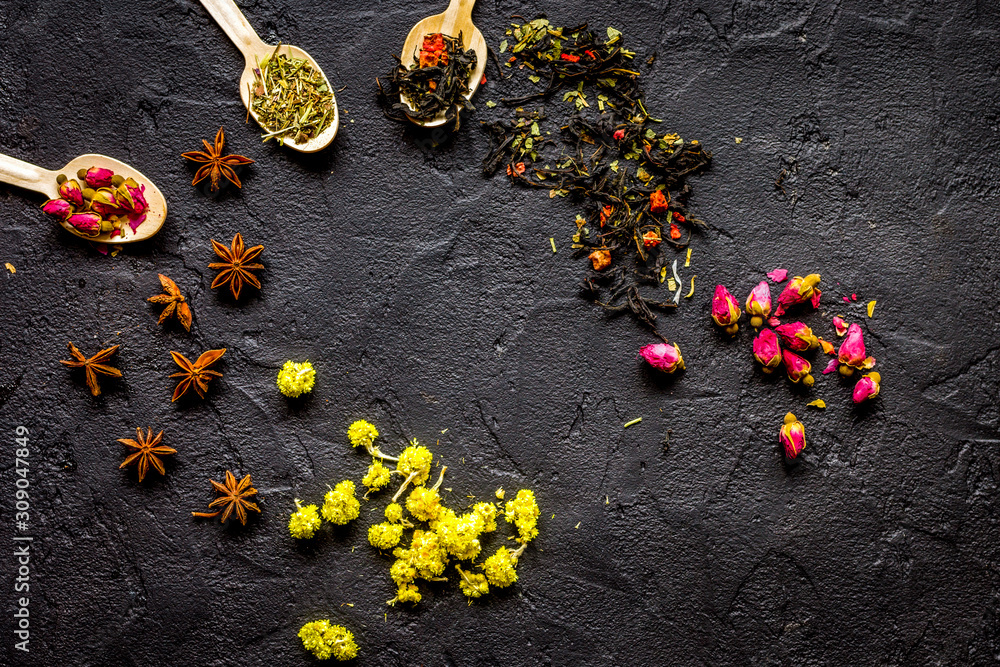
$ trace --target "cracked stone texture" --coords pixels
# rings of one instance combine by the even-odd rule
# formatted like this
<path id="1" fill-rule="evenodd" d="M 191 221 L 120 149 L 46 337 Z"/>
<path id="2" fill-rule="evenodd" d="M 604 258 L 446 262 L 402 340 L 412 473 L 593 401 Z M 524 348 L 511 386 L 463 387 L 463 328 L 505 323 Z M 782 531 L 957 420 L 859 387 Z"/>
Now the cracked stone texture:
<path id="1" fill-rule="evenodd" d="M 67 3 L 15 0 L 0 3 L 0 151 L 52 169 L 87 151 L 119 156 L 152 178 L 168 197 L 171 214 L 156 239 L 104 258 L 40 214 L 38 196 L 0 186 L 0 258 L 18 268 L 0 279 L 0 422 L 3 426 L 1 543 L 13 534 L 15 425 L 31 429 L 31 653 L 12 651 L 13 556 L 3 555 L 3 663 L 30 665 L 310 665 L 295 632 L 305 621 L 327 617 L 355 631 L 362 665 L 820 665 L 994 664 L 1000 659 L 997 501 L 1000 345 L 997 193 L 1000 116 L 997 12 L 986 3 L 810 2 L 479 2 L 473 17 L 493 46 L 511 14 L 621 28 L 639 53 L 650 107 L 668 128 L 705 142 L 716 155 L 711 171 L 693 180 L 692 210 L 712 226 L 692 243 L 696 296 L 659 318 L 659 329 L 685 352 L 687 373 L 664 381 L 635 360 L 638 347 L 655 339 L 627 318 L 608 319 L 576 293 L 587 262 L 568 252 L 577 204 L 482 177 L 478 164 L 488 144 L 476 121 L 497 114 L 481 102 L 501 95 L 492 63 L 475 112 L 455 140 L 436 147 L 384 119 L 374 105 L 373 76 L 387 69 L 410 26 L 445 3 L 382 1 L 367 3 L 261 0 L 242 7 L 265 41 L 299 44 L 320 61 L 339 92 L 343 128 L 332 148 L 311 158 L 261 143 L 236 95 L 242 58 L 198 3 L 185 0 Z M 535 489 L 542 509 L 541 534 L 521 560 L 518 585 L 468 607 L 454 583 L 429 588 L 416 610 L 389 608 L 388 560 L 367 547 L 364 530 L 381 516 L 385 496 L 364 504 L 360 521 L 303 545 L 292 542 L 285 525 L 295 497 L 318 502 L 329 483 L 361 476 L 368 461 L 345 443 L 345 426 L 360 416 L 375 421 L 390 452 L 416 436 L 449 466 L 450 503 L 491 496 L 495 487 Z M 861 410 L 849 405 L 850 385 L 817 373 L 815 390 L 803 393 L 754 373 L 747 330 L 727 342 L 708 323 L 710 287 L 724 282 L 742 299 L 768 269 L 822 273 L 825 306 L 805 320 L 833 341 L 830 315 L 861 322 L 885 383 L 881 400 Z M 236 231 L 264 246 L 263 292 L 238 304 L 210 289 L 210 237 L 228 242 Z M 226 126 L 230 148 L 258 161 L 244 173 L 244 189 L 212 198 L 188 184 L 193 170 L 178 156 Z M 228 469 L 254 475 L 264 514 L 243 529 L 189 516 L 212 498 L 208 482 Z M 192 356 L 215 346 L 228 348 L 208 401 L 171 405 L 171 348 Z M 141 425 L 165 430 L 165 443 L 177 448 L 165 476 L 137 484 L 117 441 Z M 88 353 L 115 343 L 124 377 L 96 399 L 60 363 L 68 339 Z M 175 278 L 195 309 L 193 333 L 156 325 L 157 271 Z M 319 377 L 313 396 L 293 404 L 277 394 L 273 377 L 286 358 L 313 360 Z M 776 432 L 788 409 L 805 421 L 809 443 L 796 466 L 783 465 Z M 862 315 L 870 299 L 878 300 L 873 320 Z M 825 412 L 804 404 L 824 397 Z"/>

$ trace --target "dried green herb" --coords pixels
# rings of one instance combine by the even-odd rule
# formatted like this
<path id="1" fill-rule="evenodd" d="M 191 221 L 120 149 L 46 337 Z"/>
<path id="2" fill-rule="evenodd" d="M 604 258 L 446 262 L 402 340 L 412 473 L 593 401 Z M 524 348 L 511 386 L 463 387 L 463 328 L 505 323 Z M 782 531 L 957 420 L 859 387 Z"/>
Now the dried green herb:
<path id="1" fill-rule="evenodd" d="M 706 224 L 688 214 L 686 204 L 691 191 L 686 178 L 709 168 L 711 156 L 698 141 L 688 141 L 659 127 L 661 121 L 651 117 L 646 109 L 634 52 L 626 50 L 621 32 L 608 27 L 607 38 L 599 38 L 584 25 L 570 28 L 552 26 L 545 18 L 510 27 L 499 52 L 512 54 L 506 65 L 526 74 L 530 86 L 543 89 L 501 101 L 514 109 L 512 117 L 482 123 L 491 140 L 491 149 L 482 163 L 485 176 L 503 168 L 513 184 L 548 189 L 551 196 L 567 196 L 585 203 L 585 215 L 578 215 L 572 241 L 577 257 L 589 256 L 593 272 L 584 282 L 584 294 L 612 312 L 628 312 L 655 330 L 655 316 L 651 309 L 675 307 L 680 291 L 668 303 L 641 296 L 639 284 L 659 285 L 661 273 L 673 258 L 664 246 L 687 248 L 694 228 Z M 523 105 L 538 102 L 539 108 L 526 110 Z"/>
<path id="2" fill-rule="evenodd" d="M 333 94 L 322 73 L 311 65 L 307 60 L 278 53 L 279 44 L 271 55 L 259 62 L 254 70 L 254 83 L 250 87 L 251 109 L 266 132 L 262 137 L 266 141 L 273 138 L 282 146 L 286 140 L 302 143 L 317 137 L 333 122 L 335 115 L 335 104 Z"/>
<path id="3" fill-rule="evenodd" d="M 469 80 L 478 63 L 475 51 L 462 49 L 462 34 L 456 37 L 436 33 L 425 36 L 419 53 L 410 67 L 404 67 L 397 57 L 397 65 L 385 79 L 376 79 L 379 90 L 378 101 L 388 119 L 405 123 L 410 119 L 426 121 L 434 119 L 443 113 L 449 124 L 453 123 L 456 130 L 459 125 L 459 112 L 464 108 L 475 110 L 470 100 L 465 97 L 469 92 Z M 400 101 L 401 94 L 410 104 Z"/>

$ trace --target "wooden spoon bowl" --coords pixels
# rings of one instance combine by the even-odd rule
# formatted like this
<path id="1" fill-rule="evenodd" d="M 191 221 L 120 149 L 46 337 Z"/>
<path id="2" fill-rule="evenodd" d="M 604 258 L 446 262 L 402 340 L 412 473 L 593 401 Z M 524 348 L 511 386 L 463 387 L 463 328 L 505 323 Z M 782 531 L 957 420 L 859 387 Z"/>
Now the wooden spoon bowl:
<path id="1" fill-rule="evenodd" d="M 476 0 L 452 0 L 445 12 L 425 18 L 414 25 L 408 35 L 404 44 L 400 59 L 402 65 L 407 68 L 415 62 L 415 55 L 420 51 L 425 35 L 439 33 L 455 37 L 462 33 L 462 47 L 467 50 L 471 48 L 477 55 L 477 64 L 470 76 L 469 91 L 464 97 L 468 100 L 475 94 L 484 73 L 488 54 L 485 39 L 477 27 L 472 23 L 471 13 Z M 424 121 L 407 116 L 411 121 L 424 127 L 437 127 L 447 122 L 446 113 L 442 112 L 437 117 Z M 401 94 L 401 101 L 414 109 L 408 99 Z"/>
<path id="2" fill-rule="evenodd" d="M 123 229 L 123 235 L 111 239 L 110 232 L 104 232 L 97 236 L 87 236 L 65 221 L 60 221 L 63 227 L 72 234 L 88 240 L 116 244 L 132 243 L 145 240 L 156 234 L 163 225 L 167 212 L 166 201 L 161 191 L 145 176 L 127 164 L 108 156 L 97 154 L 86 154 L 73 159 L 60 170 L 50 171 L 5 155 L 0 155 L 0 181 L 40 193 L 51 199 L 59 198 L 57 176 L 63 174 L 72 179 L 76 179 L 78 170 L 96 166 L 110 169 L 117 175 L 133 179 L 145 188 L 144 195 L 148 206 L 145 219 L 133 234 L 130 228 Z"/>
<path id="3" fill-rule="evenodd" d="M 264 43 L 255 32 L 233 0 L 201 0 L 202 4 L 244 56 L 245 66 L 240 79 L 240 97 L 253 118 L 260 126 L 260 120 L 251 108 L 250 91 L 255 80 L 254 71 L 258 62 L 263 60 L 275 52 L 275 46 Z M 339 110 L 333 88 L 323 71 L 312 57 L 305 51 L 295 46 L 281 45 L 277 54 L 304 59 L 322 76 L 333 97 L 333 121 L 320 134 L 305 142 L 297 142 L 289 138 L 283 138 L 284 145 L 302 153 L 313 153 L 326 148 L 335 138 L 339 125 Z"/>

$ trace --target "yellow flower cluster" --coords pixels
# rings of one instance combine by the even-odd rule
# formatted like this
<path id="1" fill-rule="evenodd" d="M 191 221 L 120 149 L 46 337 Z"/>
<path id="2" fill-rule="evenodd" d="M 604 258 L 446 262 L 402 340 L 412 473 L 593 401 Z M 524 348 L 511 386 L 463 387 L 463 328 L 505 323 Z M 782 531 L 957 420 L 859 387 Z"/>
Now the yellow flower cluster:
<path id="1" fill-rule="evenodd" d="M 430 475 L 430 468 L 433 457 L 432 453 L 425 447 L 418 445 L 414 439 L 411 445 L 405 448 L 399 457 L 397 464 L 397 470 L 405 476 L 410 482 L 416 486 L 424 484 Z"/>
<path id="2" fill-rule="evenodd" d="M 379 434 L 375 426 L 364 420 L 357 420 L 350 425 L 348 429 L 348 438 L 353 447 L 363 446 L 367 449 L 371 448 L 375 439 Z"/>
<path id="3" fill-rule="evenodd" d="M 302 639 L 304 647 L 315 655 L 319 660 L 325 660 L 333 657 L 340 661 L 352 660 L 357 655 L 358 647 L 354 640 L 353 633 L 342 626 L 331 624 L 329 620 L 324 619 L 307 623 L 300 629 L 298 636 Z"/>
<path id="4" fill-rule="evenodd" d="M 296 363 L 288 359 L 279 372 L 277 378 L 277 385 L 281 393 L 288 397 L 297 397 L 312 390 L 315 384 L 315 371 L 310 362 Z"/>
<path id="5" fill-rule="evenodd" d="M 325 494 L 322 510 L 322 515 L 325 520 L 338 525 L 343 525 L 357 518 L 360 512 L 360 504 L 355 495 L 355 484 L 349 480 L 343 480 Z"/>
<path id="6" fill-rule="evenodd" d="M 382 551 L 392 550 L 394 558 L 389 573 L 397 589 L 396 595 L 389 603 L 418 603 L 422 598 L 416 580 L 446 581 L 444 574 L 450 561 L 474 561 L 483 552 L 482 537 L 497 530 L 498 507 L 505 495 L 502 489 L 496 491 L 497 502 L 478 502 L 462 515 L 444 505 L 440 490 L 446 468 L 442 466 L 437 482 L 432 486 L 427 486 L 433 463 L 433 453 L 412 439 L 398 456 L 395 474 L 403 475 L 404 480 L 385 510 L 385 521 L 368 527 L 369 544 Z M 459 588 L 470 601 L 488 594 L 490 586 L 505 587 L 517 581 L 516 566 L 529 541 L 537 536 L 540 511 L 532 491 L 523 489 L 502 508 L 504 519 L 515 527 L 519 548 L 511 551 L 502 546 L 480 566 L 482 573 L 454 565 L 459 576 Z M 356 421 L 349 428 L 348 437 L 354 446 L 364 445 L 377 459 L 394 460 L 375 449 L 372 444 L 379 431 L 366 421 Z M 362 482 L 371 491 L 381 489 L 389 483 L 391 473 L 380 460 L 374 460 Z M 322 514 L 327 520 L 331 496 L 350 482 L 343 482 L 327 495 Z M 413 522 L 427 525 L 415 525 L 404 518 L 403 505 L 396 502 L 407 489 L 411 490 L 403 503 Z M 357 517 L 358 511 L 352 484 L 348 496 L 355 503 L 350 518 Z M 408 544 L 404 541 L 404 533 L 412 528 Z"/>
<path id="7" fill-rule="evenodd" d="M 377 459 L 373 459 L 373 461 L 361 482 L 368 488 L 368 493 L 379 490 L 388 485 L 391 480 L 391 470 L 383 465 L 381 461 Z"/>
<path id="8" fill-rule="evenodd" d="M 292 537 L 298 539 L 308 539 L 313 537 L 316 532 L 321 526 L 322 522 L 320 518 L 317 506 L 315 504 L 302 506 L 297 498 L 295 502 L 297 510 L 291 514 L 289 522 L 289 530 Z"/>
<path id="9" fill-rule="evenodd" d="M 513 523 L 516 527 L 519 535 L 518 541 L 524 543 L 528 542 L 538 535 L 537 522 L 540 512 L 532 491 L 527 489 L 521 489 L 513 500 L 506 502 L 505 517 L 508 523 Z"/>

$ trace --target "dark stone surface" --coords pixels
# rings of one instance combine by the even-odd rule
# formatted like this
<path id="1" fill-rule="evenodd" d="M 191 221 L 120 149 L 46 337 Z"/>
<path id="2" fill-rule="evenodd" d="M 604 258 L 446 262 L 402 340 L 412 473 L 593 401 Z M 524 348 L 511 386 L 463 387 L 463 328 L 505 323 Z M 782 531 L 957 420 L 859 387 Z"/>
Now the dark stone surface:
<path id="1" fill-rule="evenodd" d="M 260 1 L 243 8 L 264 39 L 302 45 L 325 66 L 345 115 L 335 147 L 311 159 L 261 143 L 236 94 L 241 57 L 198 4 L 189 0 L 68 3 L 15 0 L 0 3 L 0 151 L 52 169 L 87 151 L 119 156 L 152 178 L 169 198 L 169 220 L 156 239 L 106 259 L 44 217 L 34 195 L 0 187 L 0 259 L 18 267 L 0 278 L 1 543 L 13 544 L 14 426 L 31 429 L 31 653 L 12 651 L 13 555 L 3 548 L 3 663 L 39 665 L 309 665 L 295 632 L 304 621 L 326 616 L 356 632 L 362 665 L 995 664 L 1000 658 L 997 591 L 998 374 L 1000 367 L 996 209 L 1000 128 L 997 8 L 990 3 L 622 2 L 480 2 L 473 17 L 494 46 L 511 13 L 617 26 L 653 66 L 643 68 L 650 107 L 683 137 L 701 139 L 716 153 L 713 169 L 695 180 L 692 210 L 714 226 L 692 244 L 698 292 L 658 325 L 684 351 L 688 372 L 669 382 L 653 376 L 634 357 L 651 336 L 626 318 L 609 320 L 575 293 L 585 265 L 567 251 L 576 205 L 479 175 L 486 139 L 471 118 L 453 143 L 429 149 L 380 117 L 372 86 L 413 23 L 445 3 Z M 367 460 L 345 443 L 345 426 L 360 416 L 376 422 L 393 452 L 410 436 L 429 444 L 449 469 L 452 505 L 504 488 L 535 488 L 542 508 L 541 535 L 522 559 L 515 588 L 469 607 L 453 583 L 430 591 L 415 611 L 389 608 L 388 563 L 365 544 L 364 531 L 384 505 L 385 497 L 364 506 L 360 522 L 302 547 L 287 536 L 286 523 L 294 496 L 318 502 L 328 483 L 361 476 Z M 823 334 L 834 312 L 862 322 L 884 380 L 883 397 L 867 410 L 849 405 L 850 387 L 823 375 L 808 395 L 754 373 L 747 332 L 725 342 L 708 323 L 710 286 L 722 281 L 741 297 L 775 266 L 824 275 L 824 312 L 807 319 Z M 210 238 L 227 241 L 237 232 L 266 247 L 263 291 L 239 305 L 209 289 Z M 210 198 L 190 186 L 191 169 L 178 157 L 224 125 L 232 148 L 259 161 L 246 172 L 244 190 Z M 190 517 L 212 498 L 207 481 L 228 469 L 254 475 L 264 514 L 242 530 Z M 191 355 L 220 345 L 229 348 L 208 401 L 171 405 L 171 348 Z M 177 451 L 165 478 L 136 483 L 117 442 L 140 424 L 162 429 Z M 88 353 L 116 343 L 124 376 L 97 400 L 60 364 L 68 339 Z M 190 297 L 196 321 L 191 334 L 156 325 L 157 271 L 171 275 Z M 278 395 L 273 377 L 285 358 L 311 358 L 320 376 L 313 396 L 296 405 Z M 789 409 L 805 420 L 809 443 L 797 466 L 784 466 L 776 440 L 779 423 Z M 803 407 L 814 396 L 828 401 L 825 412 Z M 861 317 L 869 299 L 878 299 L 874 320 Z M 480 103 L 497 95 L 491 82 L 477 96 Z M 784 194 L 772 185 L 784 167 Z"/>

